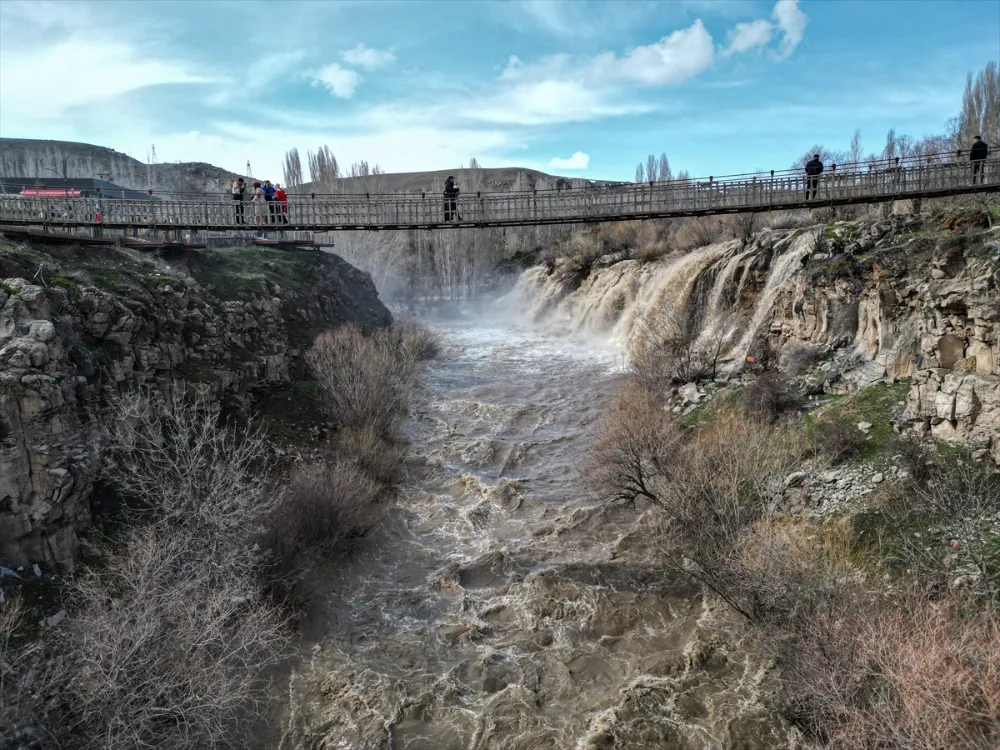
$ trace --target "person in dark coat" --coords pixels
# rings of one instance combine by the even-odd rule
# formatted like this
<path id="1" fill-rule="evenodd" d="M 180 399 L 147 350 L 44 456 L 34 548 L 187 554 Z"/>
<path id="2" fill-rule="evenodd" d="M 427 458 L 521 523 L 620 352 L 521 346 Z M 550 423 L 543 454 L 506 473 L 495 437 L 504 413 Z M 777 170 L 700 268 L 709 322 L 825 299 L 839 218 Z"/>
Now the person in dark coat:
<path id="1" fill-rule="evenodd" d="M 244 207 L 243 203 L 246 186 L 242 176 L 232 183 L 232 200 L 236 202 L 235 209 L 235 222 L 238 224 L 245 224 L 244 211 Z"/>
<path id="2" fill-rule="evenodd" d="M 449 176 L 446 181 L 444 187 L 444 221 L 452 221 L 454 217 L 461 221 L 461 217 L 457 212 L 457 198 L 460 192 L 460 188 L 456 185 L 454 176 Z"/>
<path id="3" fill-rule="evenodd" d="M 268 206 L 268 223 L 272 224 L 276 223 L 276 212 L 278 207 L 274 201 L 275 189 L 269 180 L 266 179 L 262 187 L 264 194 L 264 199 Z"/>
<path id="4" fill-rule="evenodd" d="M 977 184 L 977 176 L 981 184 L 984 180 L 984 163 L 989 154 L 989 149 L 988 144 L 977 135 L 973 139 L 973 144 L 970 150 L 970 161 L 972 162 L 973 184 Z"/>
<path id="5" fill-rule="evenodd" d="M 805 172 L 807 176 L 806 195 L 807 200 L 815 199 L 819 181 L 819 175 L 824 171 L 824 166 L 817 153 L 813 157 L 805 166 Z"/>

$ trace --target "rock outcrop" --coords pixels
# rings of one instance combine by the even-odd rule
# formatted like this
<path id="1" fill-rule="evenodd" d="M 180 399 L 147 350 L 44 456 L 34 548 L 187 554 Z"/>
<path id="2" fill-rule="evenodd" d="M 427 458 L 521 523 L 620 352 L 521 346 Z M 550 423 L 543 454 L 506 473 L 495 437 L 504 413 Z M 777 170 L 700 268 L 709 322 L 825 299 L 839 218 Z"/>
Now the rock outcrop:
<path id="1" fill-rule="evenodd" d="M 100 464 L 101 428 L 107 396 L 123 388 L 146 386 L 165 392 L 194 393 L 216 406 L 244 412 L 270 387 L 302 376 L 301 353 L 317 330 L 350 321 L 373 326 L 391 323 L 390 313 L 380 302 L 371 279 L 336 256 L 319 252 L 298 253 L 242 248 L 191 254 L 168 265 L 145 260 L 124 251 L 103 250 L 97 255 L 68 262 L 35 249 L 0 245 L 0 276 L 8 276 L 0 286 L 0 563 L 38 563 L 71 570 L 77 555 L 79 533 L 90 525 L 90 497 Z M 41 278 L 30 278 L 41 257 Z"/>
<path id="2" fill-rule="evenodd" d="M 955 221 L 922 215 L 897 215 L 884 219 L 787 230 L 763 230 L 747 246 L 734 239 L 644 264 L 624 254 L 602 258 L 582 282 L 568 283 L 572 261 L 560 261 L 553 269 L 540 266 L 525 271 L 518 288 L 529 314 L 556 325 L 608 334 L 627 350 L 644 336 L 645 319 L 682 327 L 693 340 L 691 352 L 712 356 L 712 370 L 727 378 L 737 377 L 749 363 L 772 365 L 799 378 L 811 393 L 846 393 L 877 382 L 909 379 L 912 384 L 904 415 L 905 429 L 971 448 L 977 458 L 989 456 L 1000 464 L 1000 228 L 984 231 L 980 221 L 969 231 L 954 232 Z"/>

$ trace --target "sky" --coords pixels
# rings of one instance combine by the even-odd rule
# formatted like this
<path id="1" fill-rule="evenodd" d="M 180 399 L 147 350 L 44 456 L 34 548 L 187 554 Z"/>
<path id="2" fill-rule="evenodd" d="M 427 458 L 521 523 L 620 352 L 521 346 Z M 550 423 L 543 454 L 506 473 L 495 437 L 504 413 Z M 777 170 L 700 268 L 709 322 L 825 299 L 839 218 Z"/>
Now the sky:
<path id="1" fill-rule="evenodd" d="M 249 159 L 255 176 L 280 179 L 283 153 L 294 146 L 303 154 L 326 143 L 343 166 L 362 158 L 391 172 L 457 168 L 475 158 L 486 167 L 518 165 L 570 176 L 630 180 L 647 154 L 666 152 L 674 169 L 705 177 L 788 166 L 815 143 L 843 150 L 858 127 L 866 150 L 879 150 L 889 128 L 918 137 L 938 132 L 958 113 L 965 76 L 1000 58 L 1000 0 L 502 0 L 498 2 L 450 0 L 303 1 L 141 0 L 51 2 L 0 0 L 0 136 L 80 141 L 115 148 L 145 162 L 153 144 L 159 161 L 204 161 L 242 174 Z"/>

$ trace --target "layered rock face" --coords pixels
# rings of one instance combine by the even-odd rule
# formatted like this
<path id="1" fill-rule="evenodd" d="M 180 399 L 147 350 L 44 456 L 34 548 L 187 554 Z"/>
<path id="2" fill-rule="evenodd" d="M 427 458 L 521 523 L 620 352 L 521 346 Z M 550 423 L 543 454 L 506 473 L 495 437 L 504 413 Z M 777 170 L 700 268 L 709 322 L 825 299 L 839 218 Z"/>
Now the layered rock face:
<path id="1" fill-rule="evenodd" d="M 646 264 L 625 257 L 605 256 L 578 286 L 567 285 L 559 269 L 531 268 L 524 274 L 518 287 L 530 316 L 572 329 L 605 333 L 629 351 L 642 336 L 645 320 L 689 320 L 697 351 L 714 353 L 721 377 L 739 377 L 749 357 L 801 378 L 814 393 L 844 393 L 878 382 L 911 379 L 902 428 L 968 447 L 980 458 L 988 456 L 1000 464 L 1000 229 L 953 232 L 938 218 L 898 215 L 885 219 L 788 230 L 764 230 L 746 247 L 734 239 Z"/>
<path id="2" fill-rule="evenodd" d="M 49 280 L 10 276 L 0 286 L 0 563 L 39 563 L 70 571 L 77 556 L 80 532 L 90 524 L 90 497 L 99 468 L 105 398 L 123 387 L 151 386 L 165 393 L 196 394 L 212 406 L 247 411 L 261 392 L 301 375 L 301 353 L 316 331 L 349 321 L 371 326 L 391 323 L 390 313 L 380 302 L 371 279 L 336 256 L 323 253 L 296 254 L 284 264 L 275 252 L 236 248 L 205 255 L 206 263 L 154 265 L 113 249 L 96 264 L 72 264 L 50 257 L 49 268 L 64 269 L 69 276 L 49 270 Z M 0 268 L 8 272 L 40 255 L 0 245 Z M 272 266 L 281 283 L 270 280 Z M 73 265 L 90 269 L 69 271 Z"/>

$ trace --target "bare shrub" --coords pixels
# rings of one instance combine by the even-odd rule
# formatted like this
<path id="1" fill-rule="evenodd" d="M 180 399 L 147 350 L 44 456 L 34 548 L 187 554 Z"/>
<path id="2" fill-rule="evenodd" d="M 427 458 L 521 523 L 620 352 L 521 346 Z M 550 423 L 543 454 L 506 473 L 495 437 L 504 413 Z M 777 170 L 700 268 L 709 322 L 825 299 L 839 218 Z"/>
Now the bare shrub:
<path id="1" fill-rule="evenodd" d="M 339 458 L 352 462 L 368 477 L 388 487 L 395 485 L 399 480 L 406 447 L 402 443 L 388 441 L 371 427 L 360 428 L 350 427 L 344 429 L 337 435 L 335 448 L 331 460 Z"/>
<path id="2" fill-rule="evenodd" d="M 1000 740 L 1000 623 L 994 610 L 976 611 L 955 597 L 936 602 L 912 593 L 900 604 L 859 599 L 830 618 L 817 618 L 805 625 L 794 651 L 787 651 L 782 666 L 788 686 L 790 712 L 814 735 L 834 747 L 850 750 L 968 748 L 972 750 L 996 748 Z"/>
<path id="3" fill-rule="evenodd" d="M 764 220 L 769 227 L 773 229 L 794 229 L 816 225 L 816 219 L 809 210 L 791 210 L 789 211 L 779 211 L 766 214 Z"/>
<path id="4" fill-rule="evenodd" d="M 729 217 L 728 223 L 729 229 L 733 236 L 741 242 L 741 247 L 745 249 L 749 246 L 755 236 L 762 228 L 762 222 L 758 213 L 743 213 Z"/>
<path id="5" fill-rule="evenodd" d="M 0 599 L 0 748 L 40 748 L 45 733 L 38 723 L 40 718 L 37 713 L 31 682 L 40 648 L 38 641 L 29 641 L 22 636 L 29 619 L 28 609 L 20 595 L 6 600 Z"/>
<path id="6" fill-rule="evenodd" d="M 715 378 L 728 342 L 723 329 L 716 329 L 703 335 L 699 328 L 699 319 L 684 308 L 645 315 L 638 323 L 631 353 L 630 366 L 631 372 L 639 384 L 646 388 L 659 389 L 674 384 L 685 383 L 704 378 Z"/>
<path id="7" fill-rule="evenodd" d="M 434 359 L 441 354 L 441 339 L 434 331 L 412 318 L 404 317 L 394 323 L 390 330 L 394 340 L 394 344 L 398 349 L 403 362 L 421 362 Z"/>
<path id="8" fill-rule="evenodd" d="M 396 435 L 400 423 L 407 413 L 409 392 L 416 372 L 416 360 L 403 355 L 400 337 L 387 330 L 379 330 L 366 334 L 354 325 L 320 333 L 306 356 L 325 395 L 325 405 L 338 427 L 369 428 L 389 439 Z"/>
<path id="9" fill-rule="evenodd" d="M 626 386 L 621 390 L 606 411 L 600 440 L 595 444 L 587 470 L 589 481 L 601 497 L 610 502 L 621 502 L 632 504 L 642 499 L 659 505 L 661 490 L 658 485 L 669 477 L 681 445 L 681 431 L 674 419 L 663 407 L 656 392 L 641 386 Z"/>
<path id="10" fill-rule="evenodd" d="M 689 219 L 680 226 L 675 236 L 674 244 L 676 249 L 685 252 L 710 245 L 721 240 L 726 232 L 722 219 L 714 216 L 707 216 Z"/>
<path id="11" fill-rule="evenodd" d="M 670 252 L 670 247 L 664 240 L 651 242 L 640 245 L 634 252 L 634 258 L 641 263 L 651 263 L 660 259 Z"/>
<path id="12" fill-rule="evenodd" d="M 867 441 L 866 435 L 859 430 L 856 424 L 845 417 L 832 414 L 823 414 L 812 425 L 812 438 L 818 452 L 827 457 L 832 463 L 837 464 L 858 456 L 862 453 Z"/>
<path id="13" fill-rule="evenodd" d="M 628 390 L 612 406 L 605 421 L 605 432 L 593 451 L 589 479 L 600 496 L 611 502 L 647 500 L 663 511 L 662 551 L 667 564 L 698 579 L 735 610 L 754 622 L 761 619 L 753 589 L 735 562 L 740 535 L 770 514 L 780 492 L 781 481 L 802 456 L 783 430 L 747 416 L 739 410 L 722 408 L 712 421 L 700 425 L 685 437 L 651 392 L 638 388 Z"/>
<path id="14" fill-rule="evenodd" d="M 260 513 L 268 506 L 264 445 L 257 432 L 223 425 L 202 409 L 145 391 L 112 400 L 106 475 L 119 489 L 141 502 L 142 513 L 132 519 L 137 523 L 97 568 L 81 573 L 68 586 L 71 615 L 51 639 L 40 693 L 51 697 L 41 709 L 53 746 L 82 748 L 147 747 L 177 748 L 245 746 L 247 729 L 263 707 L 265 670 L 285 656 L 288 634 L 286 617 L 264 599 L 259 577 L 260 557 L 254 546 Z"/>
<path id="15" fill-rule="evenodd" d="M 170 527 L 211 553 L 221 575 L 230 576 L 235 569 L 250 570 L 256 565 L 251 549 L 257 521 L 270 503 L 267 478 L 268 457 L 265 437 L 259 428 L 223 424 L 217 415 L 204 408 L 149 391 L 139 391 L 112 399 L 109 404 L 110 423 L 104 473 L 120 492 L 137 500 L 142 519 Z"/>
<path id="16" fill-rule="evenodd" d="M 214 576 L 205 571 L 213 562 L 197 555 L 185 535 L 158 527 L 132 531 L 122 549 L 109 557 L 100 571 L 90 571 L 72 583 L 75 614 L 66 623 L 58 643 L 53 682 L 60 701 L 48 717 L 54 735 L 78 748 L 139 747 L 177 748 L 245 746 L 249 722 L 263 711 L 264 669 L 283 658 L 287 642 L 287 623 L 282 613 L 262 600 L 256 585 L 240 575 Z"/>
<path id="17" fill-rule="evenodd" d="M 764 371 L 742 393 L 742 402 L 744 409 L 758 416 L 773 420 L 787 413 L 798 411 L 802 403 L 802 397 L 782 373 L 775 371 Z"/>
<path id="18" fill-rule="evenodd" d="M 384 488 L 357 466 L 341 459 L 334 462 L 312 465 L 300 469 L 290 478 L 286 489 L 267 520 L 263 544 L 282 573 L 300 571 L 321 560 L 344 554 L 352 548 L 353 544 L 380 520 L 383 510 L 381 503 Z"/>

